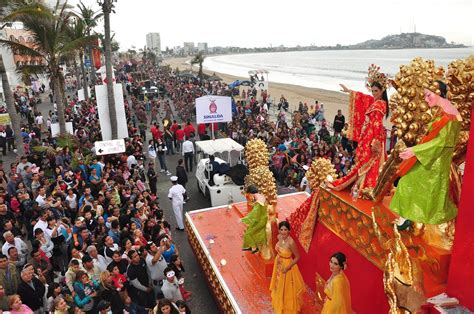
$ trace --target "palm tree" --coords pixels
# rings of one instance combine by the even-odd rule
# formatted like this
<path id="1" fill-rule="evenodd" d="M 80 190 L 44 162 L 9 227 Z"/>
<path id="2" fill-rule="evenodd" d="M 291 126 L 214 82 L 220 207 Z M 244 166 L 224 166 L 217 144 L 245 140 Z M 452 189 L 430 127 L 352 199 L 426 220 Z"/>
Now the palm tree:
<path id="1" fill-rule="evenodd" d="M 203 56 L 202 52 L 199 52 L 191 61 L 191 63 L 192 65 L 197 64 L 199 65 L 199 70 L 198 74 L 199 78 L 202 78 L 203 76 L 202 65 L 204 61 L 205 57 L 206 56 Z"/>
<path id="2" fill-rule="evenodd" d="M 78 14 L 81 18 L 84 23 L 86 35 L 90 36 L 93 29 L 95 27 L 98 25 L 98 21 L 103 17 L 103 13 L 99 11 L 95 11 L 91 8 L 85 6 L 81 1 L 77 6 L 79 10 Z M 92 46 L 90 43 L 87 48 L 89 56 L 89 59 L 91 63 L 90 77 L 90 81 L 94 83 L 96 81 L 96 77 L 94 67 L 92 63 L 93 58 L 92 53 Z"/>
<path id="3" fill-rule="evenodd" d="M 5 100 L 7 107 L 8 112 L 14 133 L 14 137 L 15 145 L 17 149 L 17 154 L 21 156 L 24 155 L 24 150 L 23 141 L 21 135 L 21 129 L 20 120 L 18 115 L 16 111 L 15 102 L 6 71 L 2 55 L 0 53 L 0 73 Z M 0 20 L 3 21 L 3 17 L 8 10 L 14 8 L 18 5 L 23 4 L 23 1 L 0 0 Z M 8 25 L 5 24 L 0 27 L 0 29 Z"/>
<path id="4" fill-rule="evenodd" d="M 41 58 L 42 63 L 37 65 L 24 65 L 20 66 L 30 73 L 48 73 L 51 80 L 58 112 L 58 117 L 61 135 L 66 133 L 64 110 L 65 95 L 64 97 L 64 77 L 60 65 L 77 49 L 90 42 L 93 38 L 87 36 L 71 40 L 69 36 L 73 14 L 68 9 L 67 2 L 62 5 L 57 4 L 54 8 L 51 9 L 39 3 L 34 3 L 29 5 L 24 5 L 14 10 L 2 19 L 6 22 L 11 22 L 18 21 L 23 23 L 23 27 L 31 34 L 32 41 L 32 48 L 14 41 L 6 40 L 0 40 L 0 44 L 8 47 L 12 50 L 21 54 L 37 58 Z"/>
<path id="5" fill-rule="evenodd" d="M 118 133 L 117 120 L 114 95 L 112 75 L 112 56 L 111 52 L 112 48 L 111 45 L 110 22 L 110 14 L 113 10 L 114 5 L 112 0 L 102 0 L 102 7 L 104 15 L 104 29 L 105 41 L 104 39 L 105 57 L 106 74 L 107 82 L 107 93 L 109 114 L 111 126 L 111 133 L 112 139 L 118 139 Z"/>
<path id="6" fill-rule="evenodd" d="M 14 133 L 14 137 L 18 155 L 22 156 L 24 153 L 23 140 L 22 142 L 21 133 L 20 120 L 15 107 L 15 102 L 11 88 L 8 79 L 2 56 L 0 55 L 0 74 L 3 88 L 5 97 L 5 101 L 7 105 L 7 110 L 10 117 L 11 122 Z"/>
<path id="7" fill-rule="evenodd" d="M 80 62 L 80 67 L 82 79 L 82 84 L 84 92 L 84 97 L 87 101 L 89 99 L 88 86 L 88 82 L 84 64 L 84 53 L 87 46 L 83 46 L 74 51 L 71 57 L 74 61 L 74 66 L 76 67 L 76 54 L 78 55 Z M 79 39 L 88 36 L 86 26 L 84 21 L 80 17 L 76 17 L 69 29 L 69 35 L 71 40 Z M 78 73 L 76 68 L 76 76 L 78 78 L 78 82 L 80 82 Z"/>

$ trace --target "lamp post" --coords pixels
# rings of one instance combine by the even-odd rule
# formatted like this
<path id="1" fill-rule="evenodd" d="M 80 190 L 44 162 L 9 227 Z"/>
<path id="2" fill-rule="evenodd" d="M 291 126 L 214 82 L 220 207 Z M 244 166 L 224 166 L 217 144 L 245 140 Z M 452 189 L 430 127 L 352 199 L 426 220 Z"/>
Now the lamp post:
<path id="1" fill-rule="evenodd" d="M 111 49 L 110 22 L 110 13 L 115 12 L 113 11 L 114 3 L 118 0 L 97 0 L 97 2 L 102 8 L 104 15 L 104 26 L 105 40 L 104 44 L 105 52 L 106 80 L 107 89 L 108 105 L 111 127 L 111 131 L 112 139 L 118 139 L 118 132 L 116 112 L 114 95 L 113 84 L 112 64 Z"/>

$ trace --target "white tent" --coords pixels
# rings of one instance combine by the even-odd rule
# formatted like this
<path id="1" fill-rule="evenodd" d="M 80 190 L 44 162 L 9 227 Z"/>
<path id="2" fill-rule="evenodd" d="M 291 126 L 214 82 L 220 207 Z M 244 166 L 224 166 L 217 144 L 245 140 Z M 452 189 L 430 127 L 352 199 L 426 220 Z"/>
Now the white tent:
<path id="1" fill-rule="evenodd" d="M 203 141 L 196 141 L 196 144 L 199 150 L 208 155 L 213 155 L 217 153 L 221 153 L 235 151 L 240 152 L 245 148 L 231 138 L 222 138 L 220 139 L 211 140 Z"/>

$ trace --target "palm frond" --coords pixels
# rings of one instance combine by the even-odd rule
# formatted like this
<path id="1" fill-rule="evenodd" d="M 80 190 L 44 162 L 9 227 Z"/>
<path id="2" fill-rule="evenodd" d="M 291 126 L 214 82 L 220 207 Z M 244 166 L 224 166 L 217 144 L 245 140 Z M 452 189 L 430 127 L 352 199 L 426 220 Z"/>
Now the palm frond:
<path id="1" fill-rule="evenodd" d="M 22 65 L 17 68 L 17 72 L 22 74 L 23 75 L 37 75 L 47 73 L 48 69 L 45 65 Z"/>
<path id="2" fill-rule="evenodd" d="M 65 53 L 76 50 L 80 48 L 84 47 L 93 42 L 97 37 L 98 36 L 92 35 L 90 36 L 85 36 L 81 38 L 77 38 L 65 44 L 61 49 L 62 52 Z"/>
<path id="3" fill-rule="evenodd" d="M 8 40 L 0 39 L 0 45 L 4 46 L 8 48 L 13 52 L 16 54 L 24 55 L 34 57 L 44 57 L 39 50 L 35 49 L 14 41 Z"/>
<path id="4" fill-rule="evenodd" d="M 39 3 L 34 3 L 36 4 L 32 4 L 19 7 L 8 14 L 2 18 L 2 22 L 14 22 L 18 21 L 22 22 L 26 19 L 27 20 L 32 17 L 39 18 L 52 18 L 53 14 L 49 8 Z"/>
<path id="5" fill-rule="evenodd" d="M 68 133 L 66 133 L 66 134 L 58 136 L 56 140 L 57 146 L 64 148 L 67 147 L 72 151 L 75 147 L 79 146 L 79 142 L 78 142 L 77 138 L 72 135 Z"/>

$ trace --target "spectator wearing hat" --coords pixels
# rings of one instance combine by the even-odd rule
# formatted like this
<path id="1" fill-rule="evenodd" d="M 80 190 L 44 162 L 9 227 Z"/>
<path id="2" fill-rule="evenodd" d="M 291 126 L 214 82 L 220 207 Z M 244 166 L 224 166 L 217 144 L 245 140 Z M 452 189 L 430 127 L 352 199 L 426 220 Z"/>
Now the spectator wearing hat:
<path id="1" fill-rule="evenodd" d="M 305 175 L 301 181 L 300 184 L 300 190 L 303 191 L 307 192 L 307 193 L 311 194 L 312 191 L 307 178 L 305 173 Z M 302 169 L 306 172 L 309 168 L 307 165 L 303 165 Z"/>
<path id="2" fill-rule="evenodd" d="M 176 229 L 180 231 L 184 231 L 183 216 L 183 212 L 184 196 L 186 192 L 185 188 L 177 182 L 178 178 L 177 176 L 172 176 L 170 179 L 172 183 L 172 187 L 169 189 L 168 196 L 172 203 L 172 206 L 177 224 Z"/>
<path id="3" fill-rule="evenodd" d="M 163 284 L 161 289 L 165 298 L 173 302 L 175 302 L 179 300 L 183 300 L 183 297 L 179 288 L 179 285 L 178 280 L 175 275 L 175 271 L 173 270 L 169 267 L 167 267 L 164 271 L 164 275 L 166 276 L 166 280 L 164 280 Z"/>
<path id="4" fill-rule="evenodd" d="M 92 257 L 87 254 L 83 256 L 82 261 L 83 267 L 85 271 L 91 279 L 96 281 L 99 282 L 100 278 L 100 272 L 99 268 L 95 265 Z"/>

